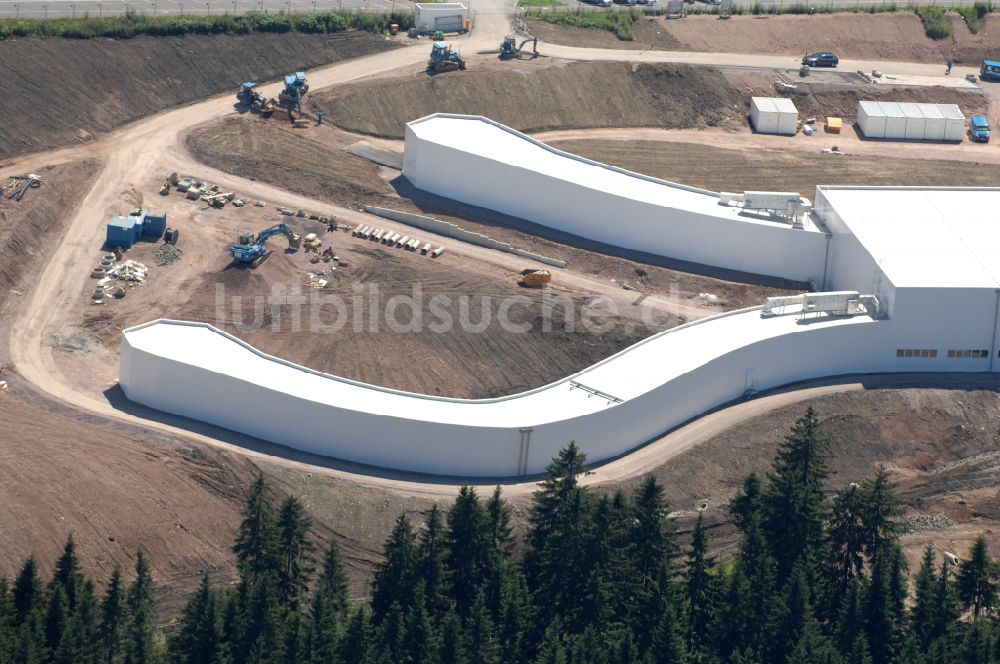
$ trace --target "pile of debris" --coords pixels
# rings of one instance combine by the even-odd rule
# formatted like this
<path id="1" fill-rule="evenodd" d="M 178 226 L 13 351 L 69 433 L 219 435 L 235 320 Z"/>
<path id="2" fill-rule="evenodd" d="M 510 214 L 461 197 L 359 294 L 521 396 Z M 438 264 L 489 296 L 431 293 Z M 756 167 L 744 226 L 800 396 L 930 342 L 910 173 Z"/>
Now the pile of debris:
<path id="1" fill-rule="evenodd" d="M 114 263 L 114 256 L 106 256 L 99 266 L 93 269 L 91 276 L 98 279 L 97 286 L 90 297 L 93 304 L 102 304 L 106 296 L 110 296 L 116 299 L 122 299 L 126 294 L 126 288 L 144 284 L 148 273 L 148 268 L 143 264 L 133 260 L 128 260 L 116 265 Z"/>
<path id="2" fill-rule="evenodd" d="M 42 181 L 40 177 L 34 174 L 28 174 L 24 176 L 12 176 L 0 186 L 0 198 L 6 194 L 8 199 L 12 198 L 17 201 L 21 200 L 26 192 L 31 188 L 37 188 L 41 186 Z M 10 193 L 7 193 L 9 189 Z"/>
<path id="3" fill-rule="evenodd" d="M 914 513 L 905 516 L 905 528 L 908 533 L 914 533 L 947 528 L 956 524 L 947 516 L 940 514 L 932 514 Z"/>
<path id="4" fill-rule="evenodd" d="M 318 290 L 323 289 L 329 282 L 329 280 L 325 278 L 325 272 L 319 271 L 311 271 L 306 274 L 306 280 L 307 284 L 311 289 Z M 337 269 L 333 267 L 331 271 Z"/>
<path id="5" fill-rule="evenodd" d="M 183 252 L 173 244 L 165 243 L 158 248 L 154 254 L 157 266 L 163 266 L 174 263 L 181 259 Z"/>
<path id="6" fill-rule="evenodd" d="M 238 196 L 233 192 L 225 192 L 220 185 L 210 183 L 190 177 L 179 178 L 176 173 L 171 173 L 166 179 L 160 190 L 160 195 L 168 195 L 172 186 L 184 194 L 189 200 L 206 202 L 213 207 L 220 208 L 231 202 L 234 207 L 242 207 L 252 202 L 255 207 L 265 207 L 265 203 L 260 200 L 253 200 Z"/>
<path id="7" fill-rule="evenodd" d="M 339 228 L 348 229 L 349 227 L 337 225 L 336 218 L 332 217 L 323 216 L 313 213 L 308 212 L 303 209 L 294 210 L 282 207 L 279 207 L 275 209 L 283 216 L 292 216 L 317 221 L 326 225 L 328 231 L 335 231 Z"/>

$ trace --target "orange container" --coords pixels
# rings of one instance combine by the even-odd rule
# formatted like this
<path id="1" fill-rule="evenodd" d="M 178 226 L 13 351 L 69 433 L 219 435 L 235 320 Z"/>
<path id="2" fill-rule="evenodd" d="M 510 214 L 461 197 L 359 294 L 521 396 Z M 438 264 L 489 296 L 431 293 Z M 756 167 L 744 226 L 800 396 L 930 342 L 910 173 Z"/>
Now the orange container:
<path id="1" fill-rule="evenodd" d="M 826 132 L 834 134 L 840 134 L 843 126 L 842 118 L 838 117 L 828 117 L 826 124 Z"/>

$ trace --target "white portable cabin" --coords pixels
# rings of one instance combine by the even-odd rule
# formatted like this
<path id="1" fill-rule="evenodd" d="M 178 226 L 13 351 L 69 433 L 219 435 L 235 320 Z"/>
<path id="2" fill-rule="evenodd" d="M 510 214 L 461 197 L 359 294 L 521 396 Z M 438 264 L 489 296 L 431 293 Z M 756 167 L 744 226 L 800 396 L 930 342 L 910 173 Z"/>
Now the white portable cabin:
<path id="1" fill-rule="evenodd" d="M 921 110 L 925 118 L 924 134 L 923 138 L 926 140 L 935 140 L 940 141 L 945 139 L 946 123 L 945 117 L 938 104 L 920 104 Z"/>
<path id="2" fill-rule="evenodd" d="M 859 101 L 857 117 L 858 126 L 865 137 L 872 138 L 885 138 L 886 117 L 885 113 L 881 106 L 880 102 L 872 101 Z"/>
<path id="3" fill-rule="evenodd" d="M 786 98 L 775 98 L 751 97 L 751 121 L 754 128 L 758 133 L 792 135 L 796 133 L 798 121 L 798 112 L 792 101 Z"/>
<path id="4" fill-rule="evenodd" d="M 446 32 L 464 32 L 469 10 L 460 2 L 445 2 L 443 3 L 414 3 L 414 25 L 417 30 L 425 32 L 441 31 Z"/>
<path id="5" fill-rule="evenodd" d="M 945 119 L 945 131 L 944 140 L 949 141 L 963 141 L 965 133 L 965 117 L 960 108 L 955 104 L 940 104 L 938 106 Z"/>
<path id="6" fill-rule="evenodd" d="M 911 140 L 921 140 L 925 138 L 925 117 L 921 109 L 921 105 L 916 103 L 903 103 L 898 104 L 906 117 L 906 126 L 904 138 Z"/>
<path id="7" fill-rule="evenodd" d="M 879 102 L 881 108 L 885 117 L 885 131 L 881 138 L 894 139 L 901 139 L 905 138 L 906 132 L 907 118 L 899 103 L 893 102 Z"/>

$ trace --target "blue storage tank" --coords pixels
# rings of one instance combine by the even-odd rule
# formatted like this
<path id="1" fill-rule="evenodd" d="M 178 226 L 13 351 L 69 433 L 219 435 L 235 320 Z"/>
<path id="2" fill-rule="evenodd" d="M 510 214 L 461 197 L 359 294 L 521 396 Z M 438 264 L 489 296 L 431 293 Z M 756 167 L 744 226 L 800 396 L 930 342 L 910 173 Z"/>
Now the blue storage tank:
<path id="1" fill-rule="evenodd" d="M 143 237 L 149 239 L 155 240 L 160 238 L 164 234 L 167 224 L 167 215 L 165 209 L 159 209 L 146 212 L 143 224 Z"/>
<path id="2" fill-rule="evenodd" d="M 130 249 L 134 244 L 137 238 L 135 219 L 132 217 L 121 217 L 115 216 L 107 223 L 106 234 L 106 245 L 109 250 L 118 247 L 124 249 Z"/>

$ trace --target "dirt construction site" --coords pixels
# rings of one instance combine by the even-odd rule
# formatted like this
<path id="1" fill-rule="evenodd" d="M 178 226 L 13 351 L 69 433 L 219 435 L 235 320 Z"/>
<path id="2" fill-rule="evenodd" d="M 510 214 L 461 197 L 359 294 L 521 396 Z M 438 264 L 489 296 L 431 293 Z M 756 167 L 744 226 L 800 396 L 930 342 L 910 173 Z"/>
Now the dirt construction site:
<path id="1" fill-rule="evenodd" d="M 641 21 L 634 42 L 620 42 L 611 33 L 527 21 L 543 57 L 500 61 L 495 52 L 514 15 L 504 2 L 484 0 L 474 31 L 453 41 L 467 61 L 466 70 L 429 75 L 425 69 L 430 41 L 373 35 L 149 38 L 84 42 L 42 38 L 0 43 L 0 81 L 22 90 L 11 113 L 35 128 L 7 123 L 0 129 L 0 314 L 0 566 L 0 576 L 11 576 L 28 553 L 52 561 L 70 531 L 88 568 L 102 581 L 141 544 L 150 552 L 160 593 L 174 609 L 204 571 L 223 583 L 236 577 L 230 548 L 246 486 L 259 467 L 284 491 L 300 496 L 317 521 L 315 536 L 339 541 L 358 598 L 396 515 L 450 500 L 462 480 L 412 476 L 315 456 L 130 404 L 117 384 L 122 329 L 160 318 L 209 322 L 273 356 L 351 380 L 427 395 L 478 400 L 516 394 L 573 374 L 665 329 L 800 290 L 800 286 L 615 248 L 417 190 L 402 175 L 405 123 L 438 112 L 484 115 L 565 151 L 654 177 L 715 191 L 793 191 L 810 198 L 818 184 L 993 186 L 1000 178 L 1000 149 L 991 144 L 866 140 L 854 126 L 858 100 L 957 104 L 964 114 L 1000 119 L 1000 84 L 958 84 L 975 71 L 1000 23 L 991 14 L 975 36 L 956 27 L 950 44 L 929 41 L 914 14 L 848 14 Z M 995 383 L 981 376 L 910 375 L 800 385 L 713 411 L 634 452 L 596 468 L 584 481 L 607 491 L 632 485 L 649 472 L 663 480 L 682 533 L 706 499 L 715 551 L 723 556 L 736 539 L 725 506 L 747 471 L 766 468 L 790 424 L 811 404 L 833 442 L 836 486 L 862 480 L 884 463 L 899 483 L 908 509 L 907 554 L 914 558 L 926 544 L 963 551 L 980 531 L 1000 543 L 1000 488 L 997 484 L 1000 401 Z M 788 96 L 815 133 L 780 136 L 755 133 L 747 124 L 752 96 Z M 255 113 L 232 95 L 243 80 L 258 80 L 264 97 L 279 96 L 277 78 L 303 69 L 310 85 L 299 109 Z M 165 212 L 168 233 L 124 248 L 109 246 L 107 223 L 136 209 Z M 536 260 L 413 227 L 365 208 L 431 217 L 542 258 Z M 230 254 L 240 238 L 282 224 L 289 230 L 269 238 L 267 259 L 254 268 Z M 799 78 L 797 62 L 804 51 L 838 49 L 841 67 Z M 435 298 L 455 305 L 447 313 L 479 324 L 434 331 Z M 504 486 L 521 520 L 535 483 L 521 480 Z M 419 242 L 410 249 L 356 233 L 366 227 Z M 369 315 L 394 300 L 399 331 Z M 525 288 L 523 270 L 549 270 L 545 288 Z M 877 68 L 896 82 L 866 82 L 850 72 Z M 594 305 L 590 326 L 565 317 Z M 298 301 L 317 303 L 313 319 L 302 321 Z M 92 108 L 85 118 L 56 111 L 74 104 Z M 844 118 L 840 134 L 825 131 L 827 116 Z M 128 77 L 108 74 L 111 61 L 127 63 Z M 43 65 L 53 57 L 72 64 L 54 72 Z M 951 54 L 959 64 L 947 78 L 942 63 Z"/>

